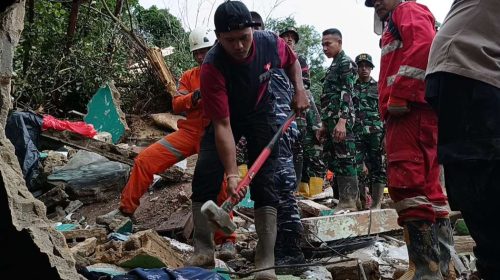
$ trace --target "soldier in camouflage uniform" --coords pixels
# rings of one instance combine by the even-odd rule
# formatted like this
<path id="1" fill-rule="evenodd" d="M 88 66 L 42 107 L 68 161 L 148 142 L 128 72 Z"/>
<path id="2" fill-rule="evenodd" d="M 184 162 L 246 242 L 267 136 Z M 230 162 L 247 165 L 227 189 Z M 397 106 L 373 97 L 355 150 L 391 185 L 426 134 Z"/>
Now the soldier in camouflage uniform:
<path id="1" fill-rule="evenodd" d="M 386 180 L 385 165 L 383 161 L 383 150 L 382 146 L 383 132 L 383 124 L 380 117 L 378 107 L 378 83 L 369 75 L 374 67 L 371 56 L 367 54 L 361 54 L 356 57 L 355 61 L 358 67 L 358 73 L 359 77 L 355 84 L 355 96 L 353 100 L 356 112 L 356 119 L 354 127 L 356 139 L 358 174 L 362 173 L 364 163 L 368 169 L 368 174 L 366 180 L 371 192 L 373 200 L 371 209 L 379 209 L 381 204 L 384 188 L 386 184 Z M 366 204 L 364 184 L 360 184 L 360 201 L 363 209 Z"/>
<path id="2" fill-rule="evenodd" d="M 297 140 L 299 132 L 295 120 L 286 132 L 280 139 L 277 166 L 274 177 L 276 187 L 279 197 L 279 201 L 277 217 L 277 235 L 275 247 L 275 263 L 279 265 L 285 264 L 304 263 L 305 259 L 300 247 L 300 241 L 304 230 L 300 218 L 300 213 L 295 195 L 296 185 L 296 175 L 294 165 L 292 147 Z M 276 105 L 274 114 L 277 116 L 278 126 L 285 122 L 285 121 L 292 110 L 291 105 L 293 94 L 293 89 L 291 84 L 282 69 L 272 70 L 271 77 L 268 87 L 268 92 L 276 97 Z"/>
<path id="3" fill-rule="evenodd" d="M 304 130 L 300 131 L 303 136 L 303 167 L 302 171 L 301 182 L 309 185 L 308 188 L 313 189 L 322 189 L 324 178 L 326 174 L 326 167 L 323 158 L 323 147 L 317 138 L 317 134 L 322 125 L 321 121 L 321 117 L 313 99 L 312 94 L 309 94 L 311 107 L 305 114 L 306 126 Z"/>
<path id="4" fill-rule="evenodd" d="M 357 172 L 355 160 L 356 151 L 355 138 L 353 131 L 355 116 L 355 112 L 353 102 L 354 88 L 354 84 L 357 78 L 357 65 L 345 53 L 342 49 L 342 33 L 337 29 L 332 28 L 324 31 L 322 35 L 322 44 L 325 55 L 329 58 L 333 58 L 332 64 L 325 75 L 321 97 L 321 102 L 322 110 L 321 114 L 322 122 L 322 127 L 319 133 L 325 141 L 324 152 L 329 169 L 333 171 L 339 194 L 339 203 L 335 210 L 342 210 L 357 211 L 356 202 L 359 196 Z"/>
<path id="5" fill-rule="evenodd" d="M 315 104 L 314 99 L 309 90 L 311 84 L 310 79 L 309 67 L 305 58 L 299 55 L 298 57 L 302 72 L 302 80 L 307 91 L 311 108 L 304 114 L 296 117 L 296 122 L 300 133 L 293 146 L 293 150 L 295 170 L 298 184 L 306 185 L 299 189 L 309 189 L 309 185 L 316 184 L 319 189 L 323 184 L 323 178 L 326 172 L 326 168 L 322 158 L 322 146 L 317 139 L 316 135 L 321 126 L 321 118 Z M 295 45 L 299 42 L 300 36 L 294 27 L 289 27 L 280 32 L 280 37 L 284 39 L 291 48 L 295 51 Z"/>

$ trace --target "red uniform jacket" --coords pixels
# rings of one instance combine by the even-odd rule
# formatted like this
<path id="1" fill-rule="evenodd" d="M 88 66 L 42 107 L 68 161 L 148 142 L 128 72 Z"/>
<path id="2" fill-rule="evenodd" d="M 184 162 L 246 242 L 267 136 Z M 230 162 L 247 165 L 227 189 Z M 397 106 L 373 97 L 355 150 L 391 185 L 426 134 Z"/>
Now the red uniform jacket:
<path id="1" fill-rule="evenodd" d="M 424 97 L 425 95 L 425 76 L 431 44 L 435 34 L 435 21 L 434 17 L 428 8 L 421 4 L 414 2 L 403 2 L 397 6 L 395 10 L 391 13 L 382 37 L 381 67 L 379 81 L 379 107 L 382 119 L 387 119 L 387 109 L 389 97 L 392 96 L 407 100 L 408 102 L 425 103 Z"/>

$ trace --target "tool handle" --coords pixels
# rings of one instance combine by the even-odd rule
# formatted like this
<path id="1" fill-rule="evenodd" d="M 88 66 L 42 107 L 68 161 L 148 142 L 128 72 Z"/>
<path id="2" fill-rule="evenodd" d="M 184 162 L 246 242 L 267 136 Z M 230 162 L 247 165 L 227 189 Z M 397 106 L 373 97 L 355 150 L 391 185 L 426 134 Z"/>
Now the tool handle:
<path id="1" fill-rule="evenodd" d="M 263 150 L 255 161 L 250 168 L 245 176 L 240 182 L 237 187 L 236 192 L 238 192 L 249 187 L 250 183 L 253 179 L 262 166 L 269 156 L 275 144 L 286 131 L 290 126 L 295 119 L 296 114 L 293 110 L 288 116 L 286 120 L 280 127 L 268 144 Z M 240 201 L 232 196 L 230 196 L 220 207 L 227 212 L 231 212 L 235 205 L 237 205 Z"/>

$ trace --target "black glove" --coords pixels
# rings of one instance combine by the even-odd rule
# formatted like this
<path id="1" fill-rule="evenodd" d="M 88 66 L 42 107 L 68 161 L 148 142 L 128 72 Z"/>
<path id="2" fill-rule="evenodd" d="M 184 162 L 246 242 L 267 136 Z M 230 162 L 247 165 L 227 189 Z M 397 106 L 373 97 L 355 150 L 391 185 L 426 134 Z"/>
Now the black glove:
<path id="1" fill-rule="evenodd" d="M 197 90 L 195 90 L 192 95 L 192 104 L 195 105 L 196 105 L 201 98 L 201 93 L 199 89 Z"/>

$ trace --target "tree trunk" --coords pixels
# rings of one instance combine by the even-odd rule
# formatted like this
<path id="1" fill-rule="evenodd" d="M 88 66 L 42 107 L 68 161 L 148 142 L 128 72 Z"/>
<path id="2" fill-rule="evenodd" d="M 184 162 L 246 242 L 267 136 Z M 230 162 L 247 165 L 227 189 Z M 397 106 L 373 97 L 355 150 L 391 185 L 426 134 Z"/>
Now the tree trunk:
<path id="1" fill-rule="evenodd" d="M 0 7 L 0 156 L 0 238 L 3 256 L 0 265 L 0 270 L 4 279 L 8 275 L 16 279 L 81 279 L 75 268 L 75 262 L 69 250 L 61 233 L 57 232 L 46 217 L 46 209 L 42 202 L 34 198 L 27 188 L 17 159 L 14 153 L 14 148 L 5 135 L 5 126 L 8 114 L 11 107 L 11 81 L 13 70 L 13 58 L 15 49 L 20 37 L 24 22 L 24 10 L 25 0 L 2 0 Z"/>
<path id="2" fill-rule="evenodd" d="M 114 34 L 113 33 L 107 48 L 108 54 L 108 55 L 106 58 L 107 63 L 110 64 L 111 64 L 116 43 Z M 116 18 L 120 19 L 122 11 L 123 5 L 123 0 L 117 0 L 116 3 L 115 7 L 114 14 Z"/>
<path id="3" fill-rule="evenodd" d="M 67 32 L 67 45 L 66 45 L 68 52 L 69 50 L 73 44 L 74 37 L 76 32 L 78 18 L 79 8 L 81 0 L 73 0 L 70 14 L 68 27 Z"/>

